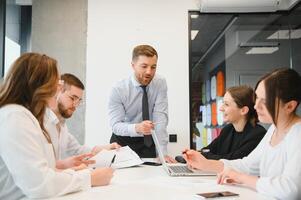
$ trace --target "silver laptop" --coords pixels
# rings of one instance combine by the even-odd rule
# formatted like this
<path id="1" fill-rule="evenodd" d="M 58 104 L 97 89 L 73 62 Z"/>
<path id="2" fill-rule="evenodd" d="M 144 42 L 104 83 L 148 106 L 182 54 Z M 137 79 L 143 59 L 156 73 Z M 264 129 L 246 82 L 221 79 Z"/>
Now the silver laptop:
<path id="1" fill-rule="evenodd" d="M 154 141 L 159 158 L 162 164 L 165 171 L 171 176 L 215 176 L 216 174 L 211 172 L 207 172 L 198 170 L 197 171 L 193 170 L 193 171 L 188 168 L 186 164 L 180 163 L 173 164 L 167 163 L 165 161 L 164 156 L 161 150 L 158 139 L 154 131 L 152 131 L 152 137 Z"/>

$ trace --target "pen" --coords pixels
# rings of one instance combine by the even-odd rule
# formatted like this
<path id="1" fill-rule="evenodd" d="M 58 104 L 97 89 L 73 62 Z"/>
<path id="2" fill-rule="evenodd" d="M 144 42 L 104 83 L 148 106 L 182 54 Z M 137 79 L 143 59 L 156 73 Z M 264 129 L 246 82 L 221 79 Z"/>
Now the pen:
<path id="1" fill-rule="evenodd" d="M 114 162 L 116 157 L 116 154 L 114 154 L 114 155 L 109 166 L 110 168 L 111 166 Z"/>
<path id="2" fill-rule="evenodd" d="M 188 150 L 184 150 L 183 152 L 182 150 L 182 154 L 186 154 Z"/>

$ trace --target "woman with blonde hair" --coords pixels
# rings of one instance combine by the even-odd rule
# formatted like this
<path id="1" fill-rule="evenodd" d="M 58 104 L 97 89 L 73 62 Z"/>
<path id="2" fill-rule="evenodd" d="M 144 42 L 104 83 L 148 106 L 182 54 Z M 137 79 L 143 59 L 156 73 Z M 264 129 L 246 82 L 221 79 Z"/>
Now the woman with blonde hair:
<path id="1" fill-rule="evenodd" d="M 30 198 L 45 198 L 57 196 L 89 188 L 92 186 L 104 185 L 108 185 L 114 171 L 110 168 L 97 169 L 91 172 L 87 169 L 76 171 L 69 169 L 62 171 L 58 171 L 55 167 L 55 162 L 54 151 L 49 134 L 45 129 L 43 123 L 45 110 L 48 105 L 56 104 L 56 96 L 60 87 L 59 73 L 57 67 L 57 61 L 47 56 L 35 53 L 26 53 L 16 60 L 0 88 L 0 187 L 0 199 L 19 199 L 26 196 Z"/>

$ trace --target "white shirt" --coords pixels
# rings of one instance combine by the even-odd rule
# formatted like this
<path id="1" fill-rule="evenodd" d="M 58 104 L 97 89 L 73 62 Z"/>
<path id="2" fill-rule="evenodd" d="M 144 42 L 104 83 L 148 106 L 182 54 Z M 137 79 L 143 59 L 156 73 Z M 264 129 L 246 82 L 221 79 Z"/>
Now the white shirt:
<path id="1" fill-rule="evenodd" d="M 65 122 L 65 120 L 59 120 L 55 113 L 49 108 L 47 108 L 45 114 L 44 121 L 44 125 L 45 129 L 49 132 L 54 148 L 55 152 L 55 156 L 57 160 L 65 159 L 66 158 L 71 156 L 92 152 L 90 151 L 93 150 L 88 147 L 79 144 L 79 143 L 75 137 L 70 133 L 67 126 Z"/>
<path id="2" fill-rule="evenodd" d="M 119 81 L 112 89 L 109 101 L 109 115 L 110 123 L 113 133 L 120 136 L 143 137 L 143 135 L 136 132 L 135 128 L 135 124 L 142 122 L 142 104 L 143 90 L 140 86 L 142 85 L 136 80 L 134 74 L 126 79 Z M 167 155 L 168 134 L 166 129 L 168 122 L 168 108 L 167 87 L 166 80 L 162 77 L 157 74 L 146 88 L 147 92 L 150 118 L 150 120 L 157 124 L 155 126 L 155 133 L 156 133 L 162 150 L 165 155 Z"/>
<path id="3" fill-rule="evenodd" d="M 279 199 L 283 199 L 287 200 L 292 199 L 301 199 L 301 168 L 300 164 L 301 160 L 301 123 L 296 123 L 291 128 L 283 140 L 275 146 L 270 145 L 271 138 L 275 129 L 274 124 L 269 128 L 266 135 L 255 149 L 246 158 L 229 161 L 230 160 L 220 160 L 224 163 L 225 167 L 229 167 L 248 174 L 259 176 L 256 186 L 256 189 L 259 193 Z"/>
<path id="4" fill-rule="evenodd" d="M 87 189 L 91 187 L 91 178 L 90 171 L 88 170 L 75 171 L 70 169 L 59 172 L 55 170 L 55 159 L 52 145 L 48 143 L 44 136 L 37 120 L 29 110 L 19 105 L 11 104 L 0 108 L 0 199 L 7 199 L 11 200 L 23 198 L 25 195 L 30 198 L 45 198 L 57 196 L 81 190 Z"/>

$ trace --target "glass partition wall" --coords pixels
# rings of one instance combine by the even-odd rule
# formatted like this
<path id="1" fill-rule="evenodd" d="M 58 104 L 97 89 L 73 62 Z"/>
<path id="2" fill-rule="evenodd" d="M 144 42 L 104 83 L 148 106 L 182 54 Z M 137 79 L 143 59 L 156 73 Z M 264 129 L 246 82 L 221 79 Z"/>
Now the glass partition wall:
<path id="1" fill-rule="evenodd" d="M 1 55 L 0 60 L 1 65 L 0 74 L 0 80 L 8 71 L 11 65 L 17 57 L 18 58 L 22 53 L 26 52 L 31 51 L 31 37 L 32 7 L 30 1 L 22 1 L 4 0 L 0 0 L 0 11 L 2 11 L 0 15 L 0 44 L 2 48 L 0 52 Z"/>
<path id="2" fill-rule="evenodd" d="M 204 14 L 193 11 L 189 13 L 190 29 L 190 93 L 190 128 L 191 132 L 190 137 L 191 147 L 198 150 L 207 145 L 218 136 L 223 126 L 223 116 L 219 109 L 226 88 L 237 85 L 249 85 L 253 87 L 262 75 L 274 69 L 282 67 L 294 68 L 301 73 L 301 3 L 290 11 L 273 13 L 241 14 Z"/>

